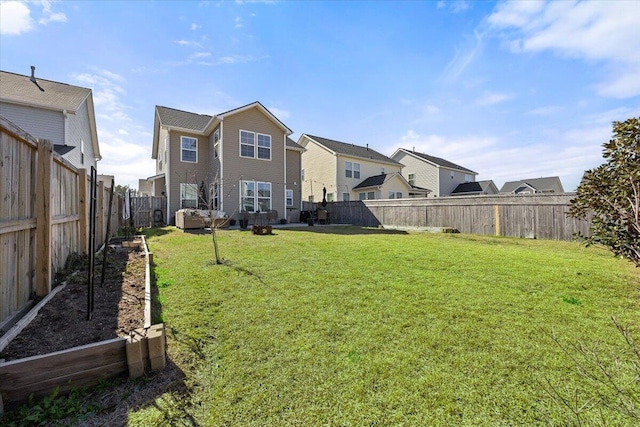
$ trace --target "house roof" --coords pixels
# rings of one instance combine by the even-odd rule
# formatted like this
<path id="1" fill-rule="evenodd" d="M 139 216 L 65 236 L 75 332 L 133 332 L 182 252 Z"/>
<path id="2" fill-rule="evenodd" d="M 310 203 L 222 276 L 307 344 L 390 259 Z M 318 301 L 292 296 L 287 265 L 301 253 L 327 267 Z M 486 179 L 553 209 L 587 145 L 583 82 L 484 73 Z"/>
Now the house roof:
<path id="1" fill-rule="evenodd" d="M 287 136 L 286 144 L 287 148 L 295 149 L 301 151 L 305 151 L 304 147 L 303 147 L 295 142 L 295 141 L 288 137 Z"/>
<path id="2" fill-rule="evenodd" d="M 401 165 L 400 163 L 376 151 L 371 148 L 329 139 L 307 134 L 302 135 L 305 136 L 333 152 L 337 154 L 360 158 L 397 165 Z"/>
<path id="3" fill-rule="evenodd" d="M 179 128 L 187 130 L 191 130 L 197 132 L 204 132 L 214 116 L 193 113 L 184 111 L 162 106 L 156 106 L 157 115 L 161 125 L 175 128 Z"/>
<path id="4" fill-rule="evenodd" d="M 475 182 L 465 182 L 467 183 L 462 183 L 457 186 L 452 192 L 451 194 L 474 193 L 478 193 L 483 191 L 483 189 L 480 184 L 481 183 Z"/>
<path id="5" fill-rule="evenodd" d="M 520 185 L 527 185 L 537 191 L 543 192 L 545 191 L 554 190 L 554 187 L 559 186 L 560 190 L 564 191 L 560 180 L 558 176 L 552 177 L 545 177 L 505 182 L 501 189 L 500 188 L 500 193 L 510 193 L 517 189 Z"/>
<path id="6" fill-rule="evenodd" d="M 482 181 L 477 181 L 477 182 L 481 187 L 483 191 L 486 191 L 492 184 L 495 188 L 495 185 L 492 180 L 480 180 Z M 496 186 L 496 190 L 497 192 L 497 188 Z"/>
<path id="7" fill-rule="evenodd" d="M 252 108 L 258 108 L 266 115 L 277 125 L 283 129 L 288 136 L 293 133 L 289 128 L 258 101 L 256 101 L 249 104 L 227 111 L 216 115 L 216 117 L 222 120 L 226 117 L 246 110 Z"/>
<path id="8" fill-rule="evenodd" d="M 0 71 L 0 100 L 7 102 L 39 107 L 41 108 L 59 111 L 65 110 L 71 113 L 75 113 L 82 104 L 85 99 L 91 94 L 91 89 L 71 85 L 38 78 L 36 79 L 37 83 L 44 91 L 31 81 L 29 76 L 22 75 L 3 71 Z"/>
<path id="9" fill-rule="evenodd" d="M 463 172 L 477 175 L 477 173 L 471 170 L 444 159 L 437 157 L 401 148 L 396 151 L 392 157 L 395 157 L 395 155 L 398 151 L 402 151 L 406 153 L 427 161 L 437 166 L 461 171 Z"/>
<path id="10" fill-rule="evenodd" d="M 379 174 L 381 175 L 372 176 L 367 178 L 353 188 L 353 190 L 371 187 L 375 187 L 383 185 L 386 179 L 389 174 Z"/>

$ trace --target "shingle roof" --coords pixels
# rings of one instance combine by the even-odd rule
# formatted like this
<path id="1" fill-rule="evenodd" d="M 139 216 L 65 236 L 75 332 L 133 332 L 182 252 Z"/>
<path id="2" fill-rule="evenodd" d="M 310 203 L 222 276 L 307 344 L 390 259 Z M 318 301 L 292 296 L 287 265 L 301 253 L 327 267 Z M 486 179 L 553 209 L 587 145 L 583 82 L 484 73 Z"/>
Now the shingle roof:
<path id="1" fill-rule="evenodd" d="M 382 162 L 396 164 L 400 165 L 400 163 L 370 148 L 320 137 L 307 134 L 305 135 L 308 137 L 332 151 L 339 154 Z"/>
<path id="2" fill-rule="evenodd" d="M 466 183 L 462 183 L 457 186 L 452 192 L 451 194 L 469 193 L 474 192 L 482 192 L 483 188 L 481 187 L 480 183 L 476 182 L 468 182 Z"/>
<path id="3" fill-rule="evenodd" d="M 18 74 L 2 71 L 0 71 L 0 100 L 7 102 L 13 102 L 57 110 L 66 110 L 72 112 L 76 111 L 91 92 L 90 89 L 43 79 L 36 78 L 37 83 L 45 91 L 41 91 L 34 83 L 30 81 L 30 77 Z"/>
<path id="4" fill-rule="evenodd" d="M 211 120 L 212 116 L 193 113 L 161 106 L 156 106 L 156 108 L 161 125 L 203 132 Z"/>
<path id="5" fill-rule="evenodd" d="M 444 159 L 437 157 L 401 148 L 401 150 L 407 153 L 412 154 L 426 160 L 431 162 L 439 166 L 445 167 L 466 172 L 473 174 L 478 174 L 471 170 L 456 164 Z"/>
<path id="6" fill-rule="evenodd" d="M 304 151 L 304 147 L 303 147 L 295 142 L 291 138 L 287 137 L 286 144 L 287 147 L 289 147 Z"/>
<path id="7" fill-rule="evenodd" d="M 558 176 L 553 177 L 545 177 L 505 182 L 501 189 L 500 188 L 500 193 L 510 193 L 517 189 L 521 185 L 526 184 L 533 188 L 537 191 L 541 192 L 553 189 L 554 185 L 558 184 L 562 187 Z"/>
<path id="8" fill-rule="evenodd" d="M 373 176 L 367 178 L 363 181 L 354 187 L 353 188 L 354 190 L 357 189 L 378 186 L 383 185 L 385 181 L 388 174 L 383 174 L 379 175 Z"/>

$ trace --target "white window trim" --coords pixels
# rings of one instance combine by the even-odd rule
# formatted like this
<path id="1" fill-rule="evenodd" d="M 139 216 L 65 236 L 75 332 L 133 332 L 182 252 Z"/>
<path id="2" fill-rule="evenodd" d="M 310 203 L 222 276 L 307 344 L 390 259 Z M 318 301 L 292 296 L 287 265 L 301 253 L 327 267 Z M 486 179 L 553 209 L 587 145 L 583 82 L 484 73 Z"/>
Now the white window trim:
<path id="1" fill-rule="evenodd" d="M 272 157 L 272 148 L 273 144 L 272 142 L 273 138 L 269 134 L 257 133 L 256 131 L 255 142 L 255 148 L 254 152 L 255 154 L 255 158 L 259 160 L 270 161 L 271 161 Z M 260 147 L 258 142 L 259 138 L 259 136 L 265 136 L 269 138 L 269 158 L 260 158 L 258 152 Z"/>
<path id="2" fill-rule="evenodd" d="M 273 185 L 271 182 L 259 181 L 245 180 L 241 180 L 239 190 L 240 203 L 241 209 L 243 204 L 241 199 L 249 197 L 243 196 L 243 183 L 253 183 L 254 192 L 253 199 L 253 211 L 250 212 L 256 212 L 256 210 L 259 206 L 259 201 L 267 199 L 269 200 L 269 210 L 273 210 Z M 259 196 L 259 190 L 260 184 L 267 184 L 269 187 L 269 197 L 263 197 Z"/>
<path id="3" fill-rule="evenodd" d="M 190 163 L 198 163 L 198 138 L 194 137 L 186 136 L 181 136 L 180 139 L 180 144 L 181 162 Z M 187 149 L 186 150 L 187 151 L 195 151 L 195 161 L 188 160 L 184 160 L 183 156 L 183 152 L 186 151 L 183 147 L 183 142 L 185 138 L 192 139 L 190 140 L 195 140 L 196 143 L 195 150 Z"/>
<path id="4" fill-rule="evenodd" d="M 286 207 L 288 207 L 289 208 L 294 206 L 294 199 L 293 190 L 289 189 L 286 189 L 285 192 L 285 199 Z M 290 204 L 289 202 L 290 200 Z"/>
<path id="5" fill-rule="evenodd" d="M 187 183 L 180 183 L 180 205 L 179 205 L 181 209 L 184 208 L 183 203 L 183 201 L 188 200 L 195 200 L 193 199 L 187 199 L 182 196 L 186 194 L 186 189 L 183 188 L 186 186 L 192 186 L 194 187 L 196 192 L 195 203 L 195 208 L 197 208 L 198 204 L 198 188 L 197 184 Z"/>
<path id="6" fill-rule="evenodd" d="M 256 137 L 255 132 L 249 131 L 242 129 L 240 129 L 238 134 L 239 140 L 239 157 L 244 158 L 255 158 L 256 154 Z M 252 134 L 253 136 L 253 156 L 246 156 L 242 154 L 242 146 L 244 145 L 249 146 L 249 144 L 246 144 L 242 142 L 242 135 L 243 131 L 245 133 Z"/>

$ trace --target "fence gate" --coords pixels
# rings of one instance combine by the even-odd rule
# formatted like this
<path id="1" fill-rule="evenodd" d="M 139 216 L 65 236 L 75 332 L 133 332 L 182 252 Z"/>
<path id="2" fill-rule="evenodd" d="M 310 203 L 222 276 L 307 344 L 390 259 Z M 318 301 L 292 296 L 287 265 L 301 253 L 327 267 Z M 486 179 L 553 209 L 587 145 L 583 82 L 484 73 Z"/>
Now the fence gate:
<path id="1" fill-rule="evenodd" d="M 166 199 L 163 197 L 131 197 L 131 214 L 133 218 L 134 227 L 152 227 L 161 225 L 165 225 L 164 223 L 166 207 Z"/>

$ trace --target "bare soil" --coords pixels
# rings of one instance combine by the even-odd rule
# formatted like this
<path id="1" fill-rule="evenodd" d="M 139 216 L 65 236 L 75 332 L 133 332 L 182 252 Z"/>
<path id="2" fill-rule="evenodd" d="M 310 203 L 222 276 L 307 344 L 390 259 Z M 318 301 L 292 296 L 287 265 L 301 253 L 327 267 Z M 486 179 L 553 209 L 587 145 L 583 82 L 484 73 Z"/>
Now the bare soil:
<path id="1" fill-rule="evenodd" d="M 88 320 L 88 256 L 71 255 L 64 270 L 55 278 L 60 284 L 66 282 L 65 288 L 58 292 L 39 312 L 36 317 L 0 354 L 0 360 L 13 360 L 57 351 L 119 337 L 127 337 L 132 330 L 144 327 L 145 267 L 144 252 L 134 249 L 124 248 L 117 244 L 108 248 L 104 283 L 101 287 L 102 267 L 102 254 L 97 255 L 94 279 L 94 309 L 90 320 Z M 127 424 L 127 414 L 129 410 L 146 406 L 152 403 L 155 397 L 167 391 L 184 393 L 184 374 L 169 360 L 164 371 L 148 373 L 142 379 L 129 379 L 125 376 L 110 380 L 110 386 L 99 388 L 86 394 L 85 403 L 99 409 L 79 419 L 58 420 L 60 425 L 105 426 L 123 426 Z"/>
<path id="2" fill-rule="evenodd" d="M 39 312 L 37 316 L 9 345 L 0 355 L 0 359 L 13 360 L 57 351 L 119 337 L 127 337 L 132 330 L 144 327 L 145 261 L 144 252 L 116 246 L 108 249 L 104 284 L 101 286 L 101 270 L 102 256 L 96 257 L 97 265 L 94 278 L 94 307 L 90 321 L 88 318 L 88 274 L 87 269 L 88 257 L 71 256 L 65 272 L 70 273 L 66 278 L 66 287 L 57 293 Z"/>

